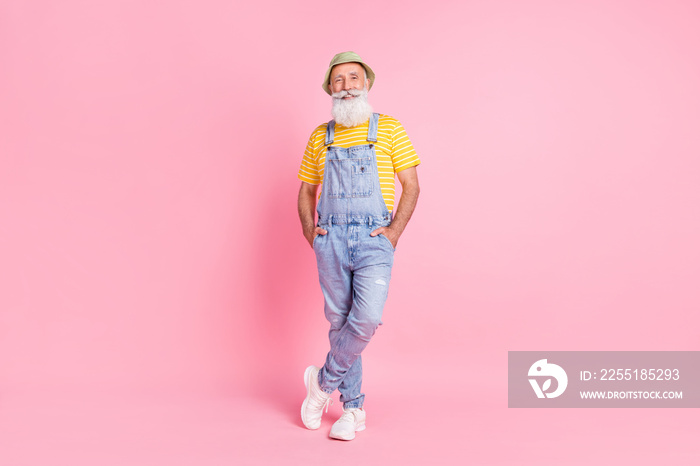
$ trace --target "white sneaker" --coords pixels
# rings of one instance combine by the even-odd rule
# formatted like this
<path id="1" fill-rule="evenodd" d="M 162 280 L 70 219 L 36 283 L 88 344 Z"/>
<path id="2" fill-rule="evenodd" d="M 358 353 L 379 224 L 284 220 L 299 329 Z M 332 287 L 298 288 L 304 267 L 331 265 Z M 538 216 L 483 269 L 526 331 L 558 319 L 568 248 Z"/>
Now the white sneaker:
<path id="1" fill-rule="evenodd" d="M 343 415 L 332 426 L 330 433 L 331 438 L 342 440 L 351 440 L 355 438 L 355 432 L 365 430 L 366 411 L 361 408 L 351 408 L 344 411 Z"/>
<path id="2" fill-rule="evenodd" d="M 321 419 L 324 407 L 328 412 L 328 407 L 332 402 L 331 395 L 324 392 L 320 387 L 318 380 L 319 367 L 314 366 L 310 366 L 305 370 L 304 377 L 304 381 L 307 391 L 307 395 L 301 407 L 301 415 L 304 425 L 309 429 L 315 430 L 321 426 Z"/>

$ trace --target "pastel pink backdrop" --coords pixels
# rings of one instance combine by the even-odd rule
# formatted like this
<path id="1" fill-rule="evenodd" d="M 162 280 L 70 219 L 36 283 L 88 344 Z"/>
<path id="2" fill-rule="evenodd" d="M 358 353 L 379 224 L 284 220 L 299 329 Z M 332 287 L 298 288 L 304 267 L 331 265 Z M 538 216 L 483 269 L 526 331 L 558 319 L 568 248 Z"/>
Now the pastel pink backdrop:
<path id="1" fill-rule="evenodd" d="M 580 1 L 351 2 L 103 1 L 2 1 L 0 9 L 0 463 L 10 465 L 159 464 L 306 464 L 313 457 L 341 464 L 423 464 L 588 464 L 650 463 L 698 464 L 697 418 L 695 410 L 508 410 L 507 405 L 507 350 L 698 350 L 700 255 L 700 64 L 697 59 L 700 8 L 696 2 Z M 359 52 L 378 74 L 370 99 L 376 109 L 401 119 L 424 163 L 418 168 L 422 191 L 417 211 L 400 242 L 384 322 L 365 354 L 368 430 L 350 445 L 328 440 L 325 433 L 339 410 L 337 403 L 320 432 L 305 431 L 298 419 L 304 366 L 322 362 L 328 343 L 313 255 L 301 235 L 296 213 L 297 170 L 307 137 L 316 125 L 329 119 L 329 100 L 319 85 L 331 55 L 344 49 Z"/>

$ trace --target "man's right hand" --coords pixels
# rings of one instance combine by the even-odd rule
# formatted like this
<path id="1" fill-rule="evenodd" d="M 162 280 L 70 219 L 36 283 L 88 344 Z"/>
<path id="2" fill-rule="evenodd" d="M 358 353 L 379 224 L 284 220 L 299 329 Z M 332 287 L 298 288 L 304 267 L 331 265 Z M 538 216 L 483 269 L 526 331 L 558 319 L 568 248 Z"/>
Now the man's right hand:
<path id="1" fill-rule="evenodd" d="M 319 227 L 315 227 L 309 234 L 305 234 L 305 236 L 311 247 L 313 247 L 313 241 L 317 234 L 318 235 L 326 235 L 328 231 L 324 229 Z"/>
<path id="2" fill-rule="evenodd" d="M 309 244 L 313 247 L 313 242 L 316 235 L 326 235 L 327 231 L 315 225 L 315 217 L 316 195 L 318 189 L 318 185 L 313 185 L 302 181 L 299 192 L 298 205 L 299 216 L 301 223 L 303 235 L 307 240 Z"/>

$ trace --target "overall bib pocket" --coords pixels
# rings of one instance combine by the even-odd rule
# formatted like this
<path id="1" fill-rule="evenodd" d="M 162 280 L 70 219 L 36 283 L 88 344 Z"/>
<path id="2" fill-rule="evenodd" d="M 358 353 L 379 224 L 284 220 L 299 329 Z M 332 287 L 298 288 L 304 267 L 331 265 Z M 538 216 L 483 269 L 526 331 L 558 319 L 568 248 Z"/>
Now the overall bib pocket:
<path id="1" fill-rule="evenodd" d="M 362 157 L 360 158 L 349 158 L 341 159 L 335 158 L 327 159 L 325 169 L 330 171 L 329 176 L 329 186 L 326 187 L 329 196 L 334 199 L 345 198 L 353 198 L 370 197 L 372 194 L 372 190 L 374 170 L 371 157 Z M 346 176 L 349 172 L 350 176 Z"/>

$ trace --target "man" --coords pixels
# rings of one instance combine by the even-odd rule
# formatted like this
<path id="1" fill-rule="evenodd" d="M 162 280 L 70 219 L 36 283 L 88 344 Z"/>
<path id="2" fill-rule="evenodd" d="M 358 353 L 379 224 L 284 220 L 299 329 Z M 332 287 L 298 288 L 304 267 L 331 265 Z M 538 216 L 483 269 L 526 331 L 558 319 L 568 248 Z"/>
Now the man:
<path id="1" fill-rule="evenodd" d="M 309 139 L 298 176 L 302 180 L 298 201 L 299 214 L 304 235 L 316 254 L 320 283 L 325 302 L 324 311 L 330 326 L 330 349 L 322 369 L 312 365 L 306 369 L 304 377 L 307 393 L 301 409 L 302 421 L 308 429 L 320 428 L 323 410 L 328 408 L 333 390 L 339 389 L 344 413 L 331 429 L 330 437 L 343 440 L 352 440 L 357 432 L 365 429 L 364 396 L 361 392 L 362 372 L 361 354 L 380 324 L 383 308 L 387 297 L 395 248 L 415 208 L 419 193 L 419 187 L 416 167 L 420 162 L 401 124 L 395 119 L 386 115 L 373 113 L 366 97 L 376 78 L 372 70 L 354 51 L 336 54 L 327 69 L 322 87 L 333 98 L 332 121 L 318 126 Z M 402 185 L 402 194 L 393 219 L 395 173 Z M 314 220 L 318 186 L 321 182 L 322 186 L 317 206 L 318 224 Z"/>

